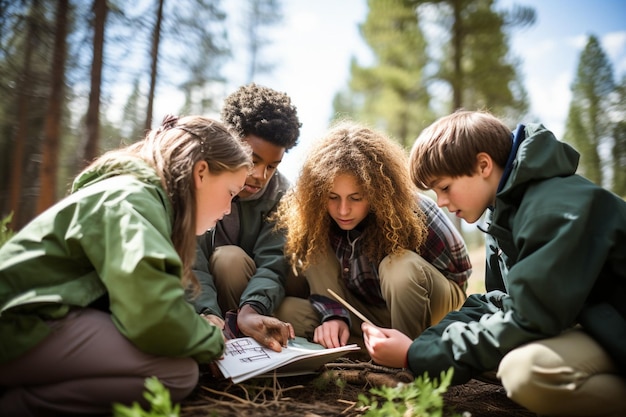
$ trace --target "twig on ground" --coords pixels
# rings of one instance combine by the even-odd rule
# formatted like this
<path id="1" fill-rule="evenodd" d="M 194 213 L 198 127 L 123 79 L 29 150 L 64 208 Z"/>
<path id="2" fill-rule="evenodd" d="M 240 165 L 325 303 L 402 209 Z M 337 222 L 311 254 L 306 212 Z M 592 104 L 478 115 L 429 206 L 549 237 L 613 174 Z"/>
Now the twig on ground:
<path id="1" fill-rule="evenodd" d="M 351 410 L 356 406 L 357 402 L 339 399 L 338 398 L 337 402 L 348 404 L 348 407 L 344 409 L 341 413 L 341 414 L 345 414 Z"/>
<path id="2" fill-rule="evenodd" d="M 302 384 L 283 388 L 275 374 L 271 386 L 263 386 L 252 398 L 248 389 L 245 384 L 231 385 L 227 386 L 222 392 L 203 385 L 201 389 L 210 393 L 218 397 L 209 396 L 202 396 L 203 399 L 216 405 L 227 407 L 231 409 L 246 408 L 266 408 L 270 405 L 280 408 L 281 404 L 288 402 L 292 399 L 283 395 L 289 391 L 305 388 Z M 244 398 L 228 392 L 227 391 L 235 386 L 239 388 L 243 391 Z M 187 406 L 186 410 L 200 409 L 207 406 Z M 230 399 L 227 401 L 220 399 L 220 397 Z M 271 399 L 270 399 L 269 393 L 271 393 Z M 234 403 L 229 400 L 234 400 Z"/>
<path id="3" fill-rule="evenodd" d="M 224 396 L 232 399 L 238 402 L 245 404 L 252 402 L 248 399 L 242 399 L 242 398 L 224 391 L 217 391 L 205 386 L 201 386 L 202 389 L 210 392 L 214 394 Z"/>

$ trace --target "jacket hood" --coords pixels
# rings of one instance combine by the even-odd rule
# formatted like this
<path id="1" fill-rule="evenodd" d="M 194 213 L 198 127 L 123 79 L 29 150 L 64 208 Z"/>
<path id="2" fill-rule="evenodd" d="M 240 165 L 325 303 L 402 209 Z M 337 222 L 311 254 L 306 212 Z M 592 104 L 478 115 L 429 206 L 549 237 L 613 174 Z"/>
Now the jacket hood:
<path id="1" fill-rule="evenodd" d="M 143 160 L 137 157 L 127 156 L 116 156 L 115 161 L 108 160 L 102 163 L 93 166 L 80 173 L 73 182 L 71 192 L 73 193 L 83 188 L 112 177 L 124 175 L 131 175 L 146 183 L 152 184 L 161 188 L 163 187 L 161 180 L 152 166 Z"/>
<path id="2" fill-rule="evenodd" d="M 512 149 L 512 157 L 505 168 L 505 177 L 498 195 L 503 196 L 528 183 L 549 178 L 569 176 L 575 174 L 578 165 L 580 154 L 569 145 L 556 139 L 554 135 L 541 124 L 529 124 L 525 126 L 520 125 L 516 131 L 513 138 L 514 145 Z"/>

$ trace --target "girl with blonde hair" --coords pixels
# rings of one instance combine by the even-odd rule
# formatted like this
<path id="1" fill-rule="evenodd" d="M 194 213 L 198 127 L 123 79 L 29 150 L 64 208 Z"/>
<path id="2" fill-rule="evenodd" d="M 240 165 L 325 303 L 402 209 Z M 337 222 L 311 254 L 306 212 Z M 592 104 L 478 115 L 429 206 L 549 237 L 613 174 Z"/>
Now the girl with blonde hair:
<path id="1" fill-rule="evenodd" d="M 287 298 L 276 314 L 280 317 L 289 317 L 297 334 L 309 337 L 328 348 L 346 345 L 350 336 L 361 337 L 360 321 L 330 296 L 327 289 L 331 289 L 363 313 L 376 325 L 395 328 L 414 338 L 450 311 L 459 308 L 465 299 L 466 282 L 471 272 L 471 264 L 462 238 L 446 215 L 427 197 L 419 194 L 409 178 L 406 154 L 399 144 L 376 131 L 354 122 L 344 121 L 333 128 L 314 145 L 305 161 L 295 186 L 281 201 L 277 216 L 277 225 L 286 232 L 285 252 L 294 268 L 305 275 L 311 290 L 310 300 Z"/>
<path id="2" fill-rule="evenodd" d="M 207 363 L 221 357 L 224 347 L 222 331 L 197 314 L 185 298 L 185 290 L 193 291 L 199 286 L 191 270 L 196 250 L 196 236 L 213 227 L 230 209 L 231 200 L 242 188 L 252 164 L 250 149 L 235 138 L 218 121 L 198 116 L 180 118 L 167 116 L 160 127 L 150 132 L 145 139 L 128 147 L 105 154 L 90 165 L 75 179 L 71 194 L 35 218 L 0 248 L 0 416 L 30 416 L 111 414 L 112 403 L 146 402 L 142 395 L 146 378 L 155 376 L 169 389 L 173 401 L 179 402 L 196 386 L 199 374 L 198 363 Z"/>

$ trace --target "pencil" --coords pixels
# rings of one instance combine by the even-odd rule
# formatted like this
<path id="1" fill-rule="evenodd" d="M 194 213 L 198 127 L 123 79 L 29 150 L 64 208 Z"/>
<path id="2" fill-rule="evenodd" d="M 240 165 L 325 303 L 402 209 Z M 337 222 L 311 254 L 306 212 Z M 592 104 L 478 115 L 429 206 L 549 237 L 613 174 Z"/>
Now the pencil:
<path id="1" fill-rule="evenodd" d="M 369 324 L 373 325 L 373 323 L 355 308 L 346 301 L 332 290 L 328 288 L 327 291 L 339 302 L 345 307 L 353 313 L 359 318 L 363 321 Z"/>

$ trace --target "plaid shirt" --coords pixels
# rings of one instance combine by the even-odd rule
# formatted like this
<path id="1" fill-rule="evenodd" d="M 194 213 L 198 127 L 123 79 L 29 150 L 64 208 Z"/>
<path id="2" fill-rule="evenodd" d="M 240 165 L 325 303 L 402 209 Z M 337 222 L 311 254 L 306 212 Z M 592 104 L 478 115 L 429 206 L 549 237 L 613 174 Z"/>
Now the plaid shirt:
<path id="1" fill-rule="evenodd" d="M 420 255 L 437 269 L 447 278 L 456 282 L 461 288 L 465 289 L 467 285 L 467 280 L 472 272 L 470 259 L 462 237 L 446 214 L 440 209 L 432 199 L 427 196 L 420 194 L 418 198 L 419 206 L 426 218 L 428 233 L 427 239 L 419 251 Z M 337 227 L 333 227 L 330 236 L 331 245 L 341 265 L 343 282 L 347 289 L 369 304 L 380 306 L 385 306 L 385 301 L 382 296 L 378 274 L 378 265 L 371 262 L 361 251 L 362 247 L 361 240 L 367 237 L 362 235 L 361 227 L 345 232 Z M 309 297 L 312 305 L 320 315 L 322 322 L 332 318 L 341 318 L 350 323 L 348 311 L 340 304 L 334 300 L 318 294 L 314 294 Z"/>

